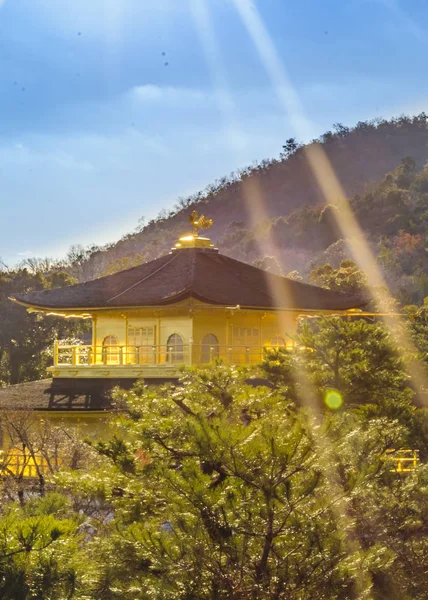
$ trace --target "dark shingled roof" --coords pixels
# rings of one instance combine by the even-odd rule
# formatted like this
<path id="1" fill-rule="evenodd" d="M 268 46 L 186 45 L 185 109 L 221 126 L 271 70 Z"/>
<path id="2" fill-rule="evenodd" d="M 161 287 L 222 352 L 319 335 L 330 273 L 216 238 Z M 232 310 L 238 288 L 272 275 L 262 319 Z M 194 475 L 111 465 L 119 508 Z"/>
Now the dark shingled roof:
<path id="1" fill-rule="evenodd" d="M 191 297 L 213 305 L 234 306 L 261 308 L 291 308 L 324 310 L 343 310 L 362 307 L 369 302 L 366 298 L 345 295 L 278 276 L 220 254 L 216 250 L 193 248 L 178 250 L 147 263 L 115 274 L 77 285 L 13 296 L 18 301 L 36 307 L 47 309 L 76 309 L 138 307 L 166 305 Z"/>
<path id="2" fill-rule="evenodd" d="M 58 379 L 47 379 L 16 384 L 0 388 L 0 410 L 14 410 L 41 411 L 45 410 L 88 411 L 110 411 L 120 409 L 112 400 L 112 391 L 117 385 L 123 389 L 130 389 L 137 379 Z"/>
<path id="3" fill-rule="evenodd" d="M 0 388 L 0 411 L 5 410 L 35 410 L 46 409 L 49 404 L 49 391 L 51 380 L 46 380 L 33 381 Z"/>

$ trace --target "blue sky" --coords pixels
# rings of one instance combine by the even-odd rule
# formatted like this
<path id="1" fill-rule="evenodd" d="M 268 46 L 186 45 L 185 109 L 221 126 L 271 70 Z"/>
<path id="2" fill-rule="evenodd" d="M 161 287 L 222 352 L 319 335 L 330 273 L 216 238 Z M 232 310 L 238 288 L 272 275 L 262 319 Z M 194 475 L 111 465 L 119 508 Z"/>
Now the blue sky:
<path id="1" fill-rule="evenodd" d="M 134 228 L 139 217 L 153 218 L 161 208 L 173 205 L 177 198 L 205 187 L 210 181 L 256 160 L 278 155 L 285 140 L 293 135 L 304 142 L 330 128 L 335 121 L 350 125 L 362 119 L 428 110 L 428 80 L 425 76 L 428 51 L 428 2 L 419 0 L 184 0 L 0 0 L 0 167 L 2 234 L 0 240 L 0 257 L 10 265 L 28 256 L 62 256 L 71 244 L 101 244 L 115 240 Z M 276 67 L 269 71 L 242 15 L 261 26 L 269 43 L 268 53 L 275 55 Z M 294 107 L 307 125 L 300 128 Z"/>

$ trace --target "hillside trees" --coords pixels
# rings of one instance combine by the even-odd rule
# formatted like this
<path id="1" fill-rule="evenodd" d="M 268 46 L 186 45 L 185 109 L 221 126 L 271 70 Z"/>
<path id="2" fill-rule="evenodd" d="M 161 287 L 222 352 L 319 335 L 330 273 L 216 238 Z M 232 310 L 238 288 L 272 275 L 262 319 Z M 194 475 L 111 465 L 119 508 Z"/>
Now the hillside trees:
<path id="1" fill-rule="evenodd" d="M 262 161 L 221 178 L 200 191 L 178 201 L 175 208 L 139 225 L 136 231 L 105 247 L 71 248 L 66 266 L 70 273 L 81 281 L 97 277 L 107 269 L 110 263 L 135 254 L 144 254 L 146 260 L 156 257 L 171 246 L 187 225 L 189 209 L 204 210 L 214 221 L 212 235 L 214 240 L 220 240 L 227 232 L 230 221 L 242 221 L 248 238 L 252 236 L 246 193 L 253 187 L 260 191 L 266 216 L 273 221 L 283 218 L 287 220 L 296 211 L 289 228 L 281 226 L 284 235 L 275 236 L 279 248 L 307 248 L 311 253 L 325 250 L 329 242 L 334 243 L 329 231 L 315 223 L 310 224 L 310 214 L 297 215 L 306 206 L 317 209 L 316 220 L 326 203 L 334 200 L 323 197 L 313 177 L 305 155 L 305 148 L 291 138 L 286 141 L 280 158 Z M 417 199 L 419 213 L 426 211 L 426 175 L 417 172 L 427 160 L 428 122 L 425 113 L 414 116 L 402 116 L 389 120 L 381 119 L 358 123 L 352 128 L 338 123 L 333 126 L 333 130 L 310 143 L 322 145 L 348 196 L 357 198 L 354 206 L 364 230 L 368 232 L 376 245 L 382 235 L 393 236 L 404 230 L 413 233 L 413 200 L 408 204 L 408 198 Z M 233 243 L 230 239 L 227 250 L 242 259 L 253 260 L 261 258 L 254 243 L 241 246 L 238 238 Z M 395 175 L 391 173 L 380 193 L 374 182 L 382 182 L 385 174 L 396 168 L 402 158 L 410 156 L 414 159 L 406 158 Z M 285 272 L 302 266 L 281 264 Z M 370 202 L 374 203 L 373 219 L 370 215 Z M 301 230 L 300 223 L 307 218 L 308 222 Z M 152 249 L 149 254 L 145 251 L 149 245 Z M 355 206 L 364 198 L 360 207 Z"/>
<path id="2" fill-rule="evenodd" d="M 301 145 L 297 142 L 295 138 L 288 138 L 282 148 L 283 149 L 281 153 L 280 154 L 280 158 L 284 160 L 288 158 L 294 154 Z"/>
<path id="3" fill-rule="evenodd" d="M 110 264 L 107 268 L 100 276 L 104 276 L 111 275 L 118 272 L 138 266 L 145 262 L 144 255 L 139 254 L 132 256 L 125 256 L 120 258 Z"/>
<path id="4" fill-rule="evenodd" d="M 258 259 L 253 262 L 253 266 L 264 270 L 271 273 L 279 275 L 283 275 L 281 267 L 276 257 L 272 256 L 266 256 L 262 259 Z"/>
<path id="5" fill-rule="evenodd" d="M 204 190 L 179 200 L 174 210 L 161 212 L 157 218 L 139 224 L 136 231 L 124 236 L 117 243 L 104 246 L 73 246 L 62 264 L 63 268 L 80 281 L 92 279 L 134 262 L 132 257 L 140 255 L 148 262 L 169 249 L 188 226 L 188 213 L 190 209 L 202 210 L 215 220 L 211 234 L 223 252 L 250 263 L 269 255 L 275 255 L 284 273 L 297 269 L 306 278 L 314 267 L 327 264 L 337 267 L 338 260 L 351 258 L 349 244 L 337 226 L 337 209 L 333 207 L 334 199 L 324 198 L 314 180 L 305 156 L 305 148 L 291 138 L 286 141 L 281 158 L 259 162 L 216 181 Z M 385 277 L 393 293 L 402 304 L 420 303 L 428 293 L 428 257 L 426 248 L 428 208 L 428 171 L 422 167 L 427 160 L 428 124 L 426 115 L 422 113 L 414 117 L 403 116 L 389 121 L 380 119 L 372 122 L 360 122 L 353 129 L 337 123 L 329 133 L 310 143 L 322 145 L 351 201 L 351 206 L 373 252 L 378 258 Z M 265 223 L 253 227 L 249 212 L 248 198 L 254 187 L 262 201 Z"/>
<path id="6" fill-rule="evenodd" d="M 362 295 L 367 292 L 367 279 L 364 273 L 358 267 L 354 261 L 348 259 L 342 261 L 338 269 L 334 269 L 330 264 L 326 264 L 311 271 L 309 279 L 312 284 L 338 292 L 353 294 L 358 295 Z"/>

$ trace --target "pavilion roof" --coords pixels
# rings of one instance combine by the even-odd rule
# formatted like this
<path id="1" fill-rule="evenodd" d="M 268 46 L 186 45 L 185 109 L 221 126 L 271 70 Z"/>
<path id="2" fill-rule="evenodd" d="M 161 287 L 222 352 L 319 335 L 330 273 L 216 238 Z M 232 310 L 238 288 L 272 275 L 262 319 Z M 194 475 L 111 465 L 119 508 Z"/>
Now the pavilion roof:
<path id="1" fill-rule="evenodd" d="M 14 295 L 12 299 L 31 307 L 43 309 L 100 309 L 128 307 L 144 307 L 170 305 L 187 298 L 193 298 L 212 305 L 273 309 L 343 310 L 363 307 L 370 301 L 366 298 L 339 293 L 278 276 L 221 254 L 212 249 L 186 248 L 178 250 L 154 260 L 120 272 L 83 283 L 56 289 Z"/>

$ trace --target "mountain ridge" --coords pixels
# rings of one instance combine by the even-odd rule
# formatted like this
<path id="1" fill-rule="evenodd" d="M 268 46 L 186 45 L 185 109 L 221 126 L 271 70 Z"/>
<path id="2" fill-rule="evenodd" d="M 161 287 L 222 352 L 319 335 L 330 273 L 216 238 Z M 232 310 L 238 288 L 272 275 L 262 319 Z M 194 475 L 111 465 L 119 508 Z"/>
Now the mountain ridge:
<path id="1" fill-rule="evenodd" d="M 381 119 L 358 123 L 350 128 L 338 124 L 318 138 L 305 145 L 301 145 L 292 138 L 286 141 L 280 157 L 267 160 L 233 173 L 216 181 L 205 189 L 186 198 L 180 198 L 171 211 L 162 210 L 156 218 L 114 243 L 101 248 L 90 248 L 74 247 L 68 257 L 69 263 L 74 264 L 74 275 L 81 281 L 95 278 L 117 268 L 130 266 L 154 258 L 168 251 L 179 236 L 190 229 L 188 215 L 193 210 L 197 210 L 214 220 L 210 236 L 222 251 L 237 258 L 251 260 L 261 257 L 254 248 L 249 253 L 235 252 L 229 247 L 221 245 L 236 224 L 243 229 L 253 228 L 251 211 L 256 197 L 262 200 L 264 217 L 268 220 L 287 218 L 294 212 L 308 207 L 323 206 L 331 199 L 325 199 L 312 173 L 306 154 L 307 149 L 317 145 L 323 148 L 345 192 L 350 199 L 357 194 L 362 194 L 398 165 L 402 157 L 411 156 L 419 169 L 428 161 L 428 117 L 424 112 L 412 117 L 403 115 L 389 120 Z"/>

